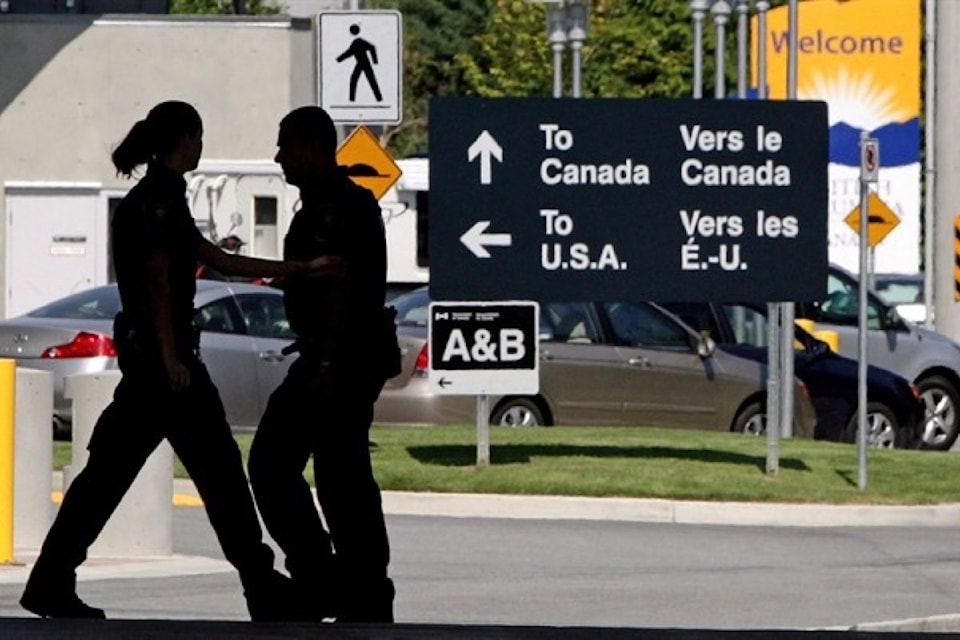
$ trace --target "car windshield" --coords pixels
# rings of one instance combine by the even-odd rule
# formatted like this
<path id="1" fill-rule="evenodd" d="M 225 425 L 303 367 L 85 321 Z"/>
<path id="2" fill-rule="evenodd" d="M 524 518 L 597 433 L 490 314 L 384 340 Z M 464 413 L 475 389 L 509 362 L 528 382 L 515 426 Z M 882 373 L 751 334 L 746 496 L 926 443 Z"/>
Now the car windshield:
<path id="1" fill-rule="evenodd" d="M 875 290 L 890 304 L 901 304 L 924 303 L 924 298 L 923 281 L 916 279 L 885 279 L 877 278 L 875 282 Z"/>
<path id="2" fill-rule="evenodd" d="M 397 309 L 396 323 L 401 326 L 407 326 L 426 327 L 428 323 L 428 316 L 430 300 L 427 288 L 424 287 L 399 296 L 388 302 Z"/>
<path id="3" fill-rule="evenodd" d="M 62 298 L 27 313 L 27 317 L 38 318 L 96 319 L 112 319 L 122 309 L 117 287 L 97 287 Z"/>
<path id="4" fill-rule="evenodd" d="M 810 319 L 820 322 L 854 325 L 858 323 L 859 303 L 859 283 L 851 277 L 839 272 L 831 272 L 828 277 L 827 292 L 827 297 L 818 303 L 817 316 Z M 871 329 L 880 329 L 883 317 L 887 316 L 887 310 L 881 300 L 873 294 L 868 292 L 867 319 L 867 326 Z"/>

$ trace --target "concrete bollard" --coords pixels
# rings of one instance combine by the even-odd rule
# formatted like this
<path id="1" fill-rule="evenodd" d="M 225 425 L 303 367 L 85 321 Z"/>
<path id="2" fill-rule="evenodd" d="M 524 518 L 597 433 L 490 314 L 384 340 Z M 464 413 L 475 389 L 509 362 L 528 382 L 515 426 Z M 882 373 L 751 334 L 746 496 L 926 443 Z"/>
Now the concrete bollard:
<path id="1" fill-rule="evenodd" d="M 17 367 L 16 375 L 14 473 L 14 547 L 18 550 L 27 549 L 38 550 L 52 521 L 54 506 L 51 498 L 53 461 L 53 404 L 54 384 L 52 372 Z"/>
<path id="2" fill-rule="evenodd" d="M 89 552 L 90 556 L 112 557 L 131 556 L 163 556 L 172 554 L 173 451 L 168 442 L 164 441 L 150 457 Z M 121 377 L 120 371 L 109 371 L 100 373 L 66 377 L 65 395 L 73 400 L 73 414 L 72 433 L 73 448 L 71 464 L 64 472 L 64 491 L 82 469 L 88 457 L 87 445 L 97 420 L 105 407 L 111 402 L 114 390 Z M 140 425 L 133 423 L 127 426 L 135 430 Z M 150 412 L 152 407 L 143 407 L 144 412 Z"/>

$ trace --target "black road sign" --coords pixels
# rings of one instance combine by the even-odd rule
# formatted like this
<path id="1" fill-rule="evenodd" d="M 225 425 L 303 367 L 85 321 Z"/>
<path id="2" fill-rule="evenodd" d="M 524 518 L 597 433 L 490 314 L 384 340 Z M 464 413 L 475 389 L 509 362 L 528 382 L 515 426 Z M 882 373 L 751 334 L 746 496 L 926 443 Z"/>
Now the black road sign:
<path id="1" fill-rule="evenodd" d="M 827 106 L 822 102 L 684 100 L 510 99 L 437 98 L 430 102 L 431 260 L 431 297 L 436 300 L 467 299 L 645 299 L 667 301 L 741 300 L 766 301 L 820 299 L 827 282 L 828 148 Z"/>
<path id="2" fill-rule="evenodd" d="M 522 301 L 493 303 L 481 302 L 435 302 L 430 305 L 428 323 L 429 360 L 430 364 L 429 376 L 430 386 L 436 393 L 466 395 L 518 393 L 533 394 L 539 392 L 539 306 L 536 302 Z"/>

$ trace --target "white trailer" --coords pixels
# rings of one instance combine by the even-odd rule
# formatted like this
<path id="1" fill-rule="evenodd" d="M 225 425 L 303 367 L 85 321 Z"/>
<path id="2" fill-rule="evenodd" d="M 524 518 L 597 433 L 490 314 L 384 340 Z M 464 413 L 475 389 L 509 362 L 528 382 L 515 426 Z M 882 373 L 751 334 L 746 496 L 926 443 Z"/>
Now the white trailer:
<path id="1" fill-rule="evenodd" d="M 210 160 L 202 162 L 189 181 L 188 195 L 193 213 L 201 230 L 214 242 L 231 234 L 239 237 L 243 243 L 240 253 L 273 259 L 282 255 L 282 239 L 299 204 L 299 191 L 286 184 L 278 165 L 272 161 L 232 162 Z M 424 157 L 396 161 L 402 172 L 400 179 L 380 200 L 388 247 L 388 282 L 393 293 L 425 284 L 428 279 L 427 249 L 428 183 L 428 163 Z"/>

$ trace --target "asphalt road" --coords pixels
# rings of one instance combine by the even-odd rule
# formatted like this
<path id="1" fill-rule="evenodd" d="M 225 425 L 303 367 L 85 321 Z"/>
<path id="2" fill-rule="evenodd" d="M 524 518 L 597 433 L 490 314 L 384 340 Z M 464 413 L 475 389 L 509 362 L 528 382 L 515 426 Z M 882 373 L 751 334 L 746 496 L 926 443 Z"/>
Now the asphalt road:
<path id="1" fill-rule="evenodd" d="M 948 616 L 944 630 L 960 629 L 949 616 L 960 611 L 960 527 L 771 527 L 630 522 L 403 516 L 388 516 L 393 552 L 392 572 L 398 588 L 396 616 L 401 623 L 705 629 L 732 630 L 852 628 L 863 623 Z M 81 576 L 80 593 L 88 602 L 105 607 L 112 618 L 175 620 L 246 620 L 246 614 L 236 576 L 224 561 L 201 508 L 175 508 L 175 552 L 185 555 L 179 564 L 160 562 L 154 572 L 141 568 L 120 579 L 122 572 L 105 561 L 91 561 Z M 16 604 L 22 585 L 9 579 L 0 581 L 0 617 L 27 616 Z"/>

